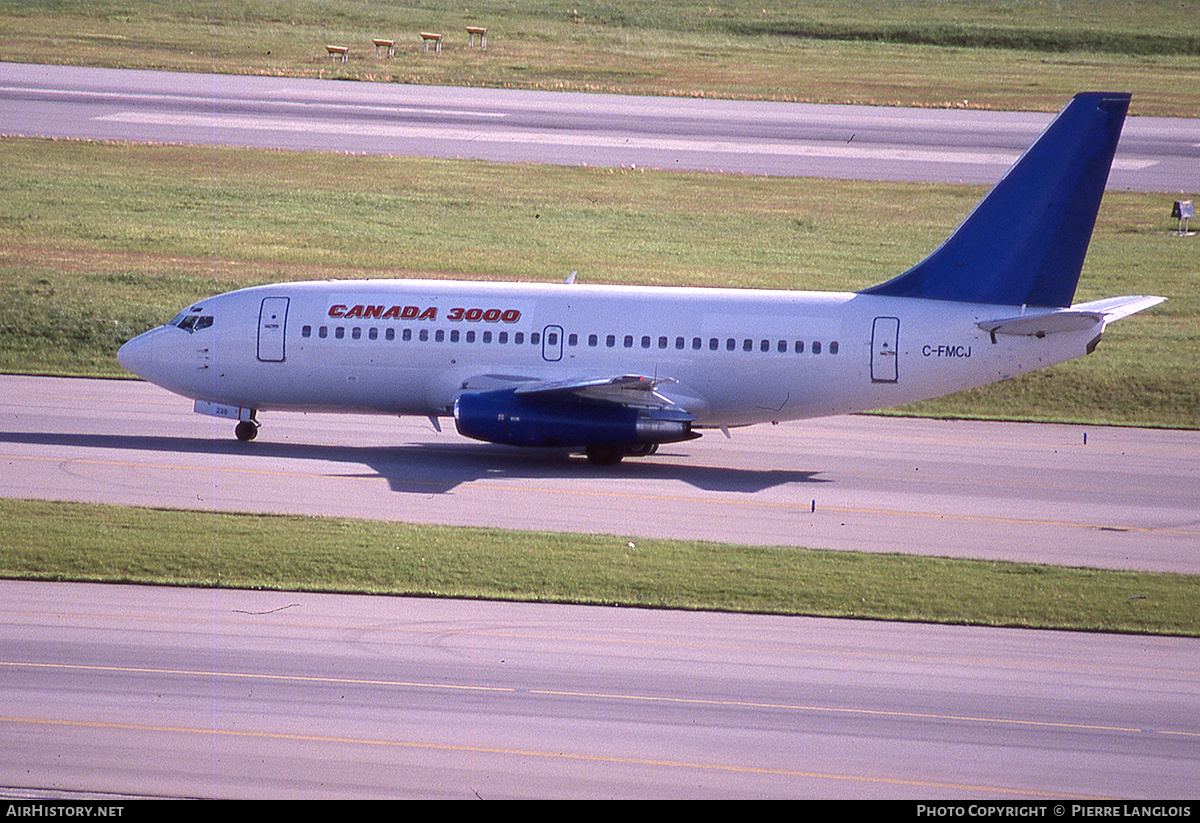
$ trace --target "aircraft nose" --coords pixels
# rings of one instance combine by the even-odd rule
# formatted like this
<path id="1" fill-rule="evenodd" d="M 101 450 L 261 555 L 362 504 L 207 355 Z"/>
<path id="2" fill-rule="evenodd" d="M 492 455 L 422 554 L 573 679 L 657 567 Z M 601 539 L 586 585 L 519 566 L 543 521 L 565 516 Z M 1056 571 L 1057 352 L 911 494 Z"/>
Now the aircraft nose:
<path id="1" fill-rule="evenodd" d="M 158 336 L 160 329 L 152 329 L 130 340 L 120 347 L 117 353 L 117 359 L 119 364 L 128 371 L 152 382 L 156 363 L 154 339 Z"/>

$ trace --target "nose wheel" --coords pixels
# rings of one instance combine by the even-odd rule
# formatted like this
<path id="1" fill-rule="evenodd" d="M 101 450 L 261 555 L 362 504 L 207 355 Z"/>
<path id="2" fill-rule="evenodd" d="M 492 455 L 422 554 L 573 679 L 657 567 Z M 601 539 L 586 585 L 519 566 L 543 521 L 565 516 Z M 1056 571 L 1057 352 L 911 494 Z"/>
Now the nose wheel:
<path id="1" fill-rule="evenodd" d="M 258 431 L 260 425 L 257 420 L 240 421 L 235 428 L 235 435 L 238 440 L 242 442 L 248 442 L 254 440 L 257 435 Z"/>

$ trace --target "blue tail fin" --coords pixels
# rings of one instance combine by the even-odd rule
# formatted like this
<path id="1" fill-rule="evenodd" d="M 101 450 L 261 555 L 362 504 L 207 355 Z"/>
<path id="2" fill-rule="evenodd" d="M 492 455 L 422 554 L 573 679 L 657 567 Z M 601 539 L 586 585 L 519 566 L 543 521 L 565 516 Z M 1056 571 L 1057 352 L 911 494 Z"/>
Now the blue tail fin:
<path id="1" fill-rule="evenodd" d="M 909 271 L 861 293 L 1017 306 L 1066 307 L 1071 305 L 1129 103 L 1130 94 L 1090 92 L 1076 95 L 1035 142 L 941 247 Z"/>

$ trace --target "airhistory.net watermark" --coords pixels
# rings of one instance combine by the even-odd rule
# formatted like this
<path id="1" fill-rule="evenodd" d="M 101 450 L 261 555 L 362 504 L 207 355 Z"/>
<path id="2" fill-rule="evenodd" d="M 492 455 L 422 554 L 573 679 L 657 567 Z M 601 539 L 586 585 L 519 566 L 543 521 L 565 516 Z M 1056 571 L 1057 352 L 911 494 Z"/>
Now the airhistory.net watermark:
<path id="1" fill-rule="evenodd" d="M 82 804 L 52 804 L 36 802 L 6 804 L 5 818 L 118 818 L 123 816 L 125 807 L 120 805 L 105 806 Z"/>

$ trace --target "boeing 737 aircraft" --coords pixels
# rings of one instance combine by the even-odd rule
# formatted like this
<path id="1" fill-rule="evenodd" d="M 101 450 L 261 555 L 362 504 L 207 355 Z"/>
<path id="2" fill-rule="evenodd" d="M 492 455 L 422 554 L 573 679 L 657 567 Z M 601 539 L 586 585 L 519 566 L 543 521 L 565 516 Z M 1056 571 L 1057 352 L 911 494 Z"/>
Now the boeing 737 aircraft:
<path id="1" fill-rule="evenodd" d="M 1130 99 L 1128 94 L 1091 92 L 1077 95 L 943 245 L 905 274 L 855 293 L 644 287 L 537 284 L 393 280 L 299 282 L 250 288 L 205 299 L 122 346 L 117 356 L 124 369 L 195 401 L 195 411 L 236 420 L 236 437 L 250 441 L 257 435 L 260 411 L 336 411 L 428 416 L 440 431 L 439 418 L 452 417 L 461 435 L 505 445 L 581 449 L 598 465 L 653 453 L 660 444 L 690 440 L 706 430 L 883 408 L 984 385 L 1092 352 L 1108 323 L 1159 303 L 1162 297 L 1122 297 L 1071 305 Z"/>

